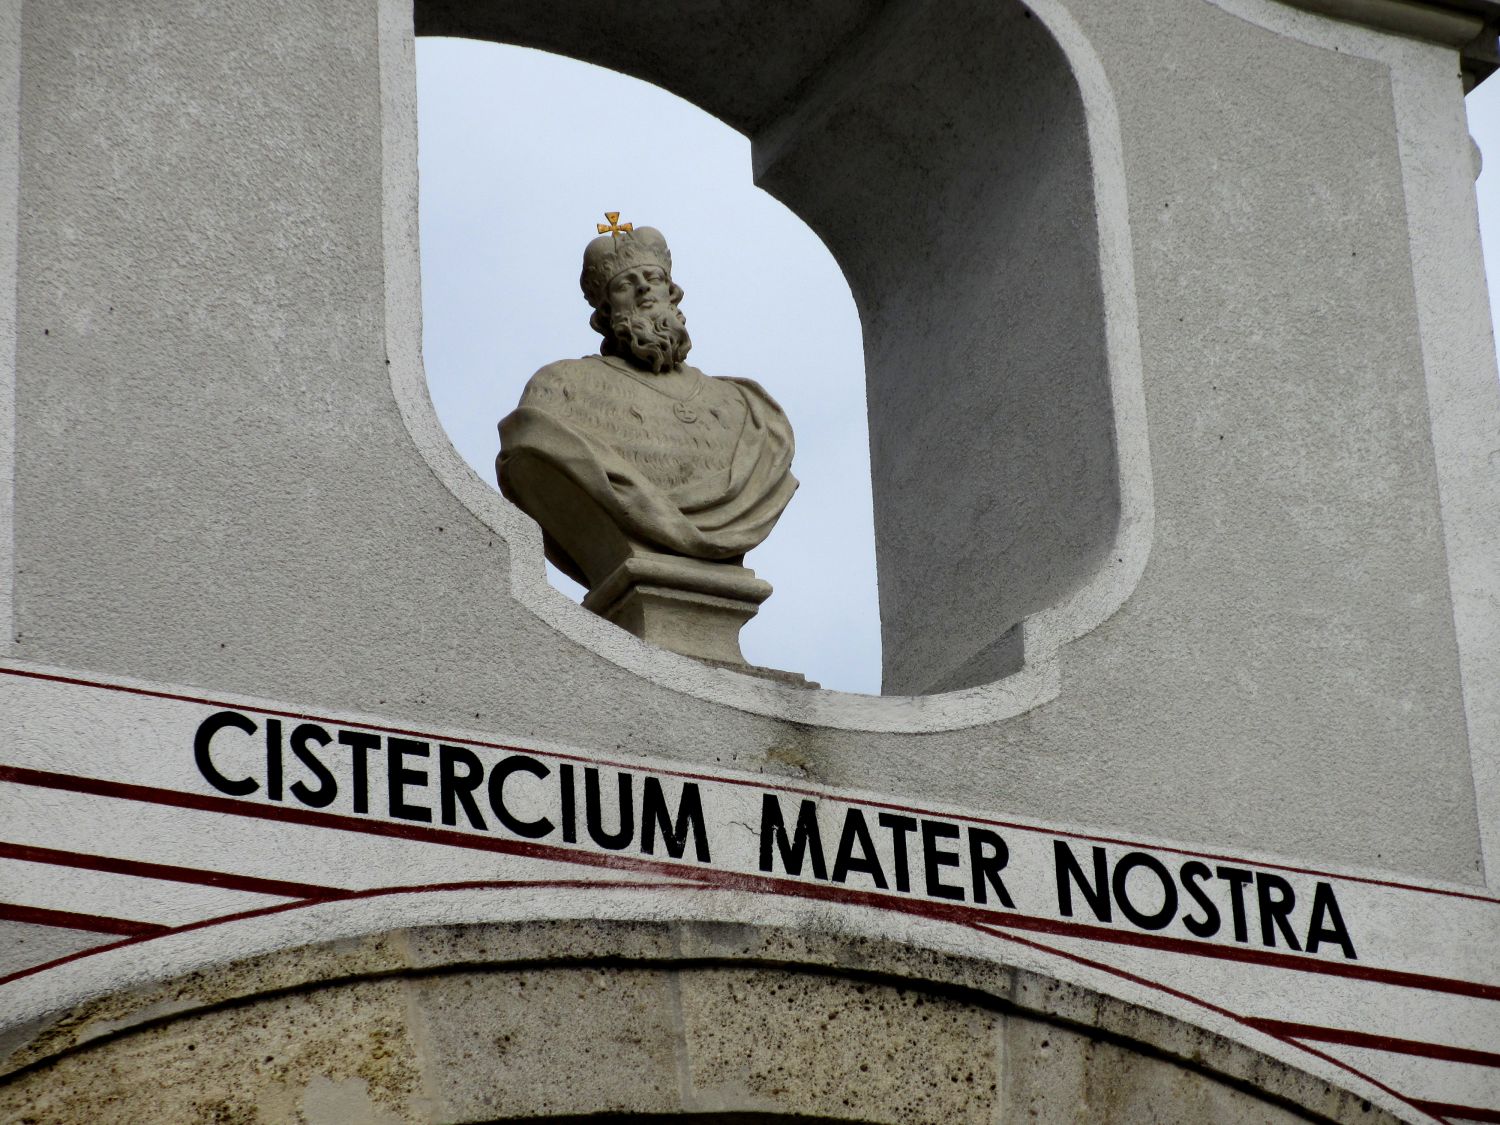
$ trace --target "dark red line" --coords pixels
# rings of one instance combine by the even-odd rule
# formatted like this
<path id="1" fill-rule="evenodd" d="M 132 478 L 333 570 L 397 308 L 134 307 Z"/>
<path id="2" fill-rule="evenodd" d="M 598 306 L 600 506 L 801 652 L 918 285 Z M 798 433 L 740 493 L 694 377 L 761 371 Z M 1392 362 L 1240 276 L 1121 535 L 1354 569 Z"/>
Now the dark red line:
<path id="1" fill-rule="evenodd" d="M 1168 952 L 1189 954 L 1236 962 L 1361 980 L 1489 1000 L 1500 1000 L 1500 986 L 1406 971 L 1381 968 L 1356 962 L 1317 960 L 1307 957 L 1236 945 L 1220 944 L 1018 914 L 1005 914 L 990 918 L 990 924 Z"/>
<path id="2" fill-rule="evenodd" d="M 1178 999 L 1196 1004 L 1215 1013 L 1243 1023 L 1245 1019 L 1231 1010 L 1171 986 L 1155 981 L 1119 967 L 1009 933 L 991 923 L 971 923 L 972 927 L 988 935 L 1061 957 L 1075 963 L 1106 972 L 1136 984 L 1147 986 Z"/>
<path id="3" fill-rule="evenodd" d="M 331 898 L 349 893 L 342 889 L 310 884 L 160 864 L 4 842 L 0 842 L 0 857 L 32 862 L 161 880 L 224 888 L 239 891 L 293 898 Z"/>
<path id="4" fill-rule="evenodd" d="M 164 927 L 160 933 L 143 934 L 83 950 L 21 969 L 0 978 L 0 986 L 93 955 L 160 937 L 324 904 L 328 900 L 303 900 L 204 919 L 172 927 Z M 373 889 L 351 893 L 347 898 L 372 898 L 390 894 L 408 894 L 468 889 L 509 889 L 524 888 L 569 889 L 711 889 L 695 883 L 647 883 L 594 880 L 494 880 L 462 883 Z"/>
<path id="5" fill-rule="evenodd" d="M 848 804 L 944 818 L 1049 837 L 1057 837 L 1134 849 L 1142 849 L 1341 881 L 1469 900 L 1500 907 L 1500 897 L 1450 889 L 1426 887 L 1363 876 L 1331 872 L 1270 861 L 1250 860 L 1236 856 L 1069 830 L 1042 827 L 970 814 L 905 805 L 870 797 L 843 796 L 835 791 L 825 791 L 744 779 L 653 767 L 651 771 L 684 779 L 760 789 L 817 799 L 831 799 Z M 537 751 L 475 742 L 469 744 L 565 759 L 627 771 L 638 770 L 639 766 L 548 751 Z"/>
<path id="6" fill-rule="evenodd" d="M 1013 942 L 1117 977 L 1163 993 L 1213 1012 L 1248 1027 L 1254 1027 L 1250 1019 L 1209 1001 L 1115 966 L 998 930 L 988 925 L 975 925 L 974 928 L 995 937 Z M 1265 1032 L 1291 1048 L 1306 1053 L 1367 1082 L 1405 1104 L 1418 1108 L 1418 1103 L 1385 1083 L 1344 1061 L 1291 1038 L 1271 1032 Z"/>
<path id="7" fill-rule="evenodd" d="M 1385 1035 L 1254 1017 L 1247 1021 L 1254 1027 L 1275 1035 L 1398 1053 L 1482 1066 L 1500 1068 L 1500 1053 L 1495 1052 L 1399 1038 Z"/>
<path id="8" fill-rule="evenodd" d="M 141 938 L 158 936 L 169 931 L 171 927 L 157 924 L 111 917 L 5 903 L 0 903 L 0 919 L 44 926 Z"/>
<path id="9" fill-rule="evenodd" d="M 1489 1000 L 1500 1000 L 1500 986 L 1339 961 L 1320 961 L 1309 957 L 1199 941 L 995 910 L 988 910 L 921 899 L 907 899 L 819 883 L 799 882 L 744 873 L 715 871 L 703 880 L 726 888 L 866 906 L 966 925 L 1032 932 L 1250 964 L 1321 975 L 1336 976 Z"/>
<path id="10" fill-rule="evenodd" d="M 416 824 L 398 824 L 279 805 L 269 805 L 0 765 L 0 780 L 63 790 L 223 814 L 257 818 L 573 864 L 688 878 L 697 882 L 764 893 L 848 903 L 966 924 L 978 921 L 992 925 L 1331 976 L 1336 976 L 1489 1000 L 1500 1000 L 1500 986 L 1346 962 L 1321 961 L 1301 956 L 1019 914 L 892 896 L 819 883 L 810 883 L 621 855 L 608 855 L 533 842 L 508 840 Z"/>
<path id="11" fill-rule="evenodd" d="M 709 879 L 716 873 L 682 864 L 567 849 L 560 846 L 497 838 L 412 823 L 395 823 L 281 805 L 271 805 L 233 799 L 0 765 L 0 781 L 180 808 L 459 847 L 502 854 L 582 865 L 676 875 L 697 870 L 700 878 Z"/>
<path id="12" fill-rule="evenodd" d="M 1500 1109 L 1491 1109 L 1418 1099 L 1413 1101 L 1414 1105 L 1433 1116 L 1489 1123 L 1500 1123 Z"/>
<path id="13" fill-rule="evenodd" d="M 1369 877 L 1336 873 L 1279 863 L 1248 860 L 1234 856 L 1112 837 L 1048 828 L 960 813 L 942 812 L 875 799 L 841 797 L 835 793 L 774 783 L 651 766 L 652 772 L 682 779 L 742 786 L 807 797 L 833 799 L 862 806 L 945 817 L 1000 828 L 1132 848 L 1148 848 L 1155 851 L 1254 866 L 1261 868 L 1500 905 L 1500 897 L 1450 889 L 1425 887 Z M 0 666 L 0 674 L 120 692 L 140 696 L 244 711 L 414 737 L 435 742 L 448 741 L 489 749 L 539 755 L 554 759 L 629 771 L 644 768 L 639 764 L 473 739 L 462 739 L 420 730 L 362 722 L 346 722 L 307 712 L 291 711 L 87 680 L 80 678 Z"/>

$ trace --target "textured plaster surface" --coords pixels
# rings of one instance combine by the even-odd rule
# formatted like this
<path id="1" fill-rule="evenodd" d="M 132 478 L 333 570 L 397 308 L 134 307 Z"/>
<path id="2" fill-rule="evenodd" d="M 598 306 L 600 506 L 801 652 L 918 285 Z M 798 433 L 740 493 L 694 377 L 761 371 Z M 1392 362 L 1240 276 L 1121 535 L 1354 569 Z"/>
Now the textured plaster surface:
<path id="1" fill-rule="evenodd" d="M 0 653 L 10 653 L 13 641 L 14 547 L 14 411 L 16 340 L 16 302 L 20 140 L 21 0 L 0 1 Z"/>
<path id="2" fill-rule="evenodd" d="M 0 978 L 20 969 L 82 950 L 97 947 L 101 940 L 97 933 L 7 920 L 0 922 Z"/>
<path id="3" fill-rule="evenodd" d="M 1389 810 L 1382 829 L 1356 846 L 1365 862 L 1389 863 L 1404 846 L 1387 832 L 1420 802 L 1445 826 L 1453 877 L 1476 876 L 1476 836 L 1428 418 L 1424 400 L 1398 151 L 1368 138 L 1395 135 L 1387 68 L 1279 38 L 1203 4 L 1175 11 L 1111 8 L 1086 18 L 1117 50 L 1108 59 L 1125 117 L 1157 516 L 1150 564 L 1132 599 L 1103 627 L 1064 650 L 1065 703 L 1027 715 L 1015 725 L 1050 745 L 1077 744 L 1086 724 L 1108 731 L 1106 789 L 1171 816 L 1217 806 L 1216 791 L 1259 807 L 1275 802 L 1287 827 L 1367 823 L 1371 809 Z M 1214 90 L 1175 116 L 1154 109 L 1171 89 Z M 1187 45 L 1211 34 L 1224 57 L 1189 56 Z M 1154 787 L 1132 784 L 1170 760 L 1177 772 Z M 1143 115 L 1157 124 L 1150 132 L 1130 128 Z M 1148 678 L 1162 690 L 1138 691 Z"/>
<path id="4" fill-rule="evenodd" d="M 1117 108 L 1156 513 L 1149 563 L 1124 609 L 1058 653 L 1050 702 L 1007 720 L 976 723 L 965 696 L 845 703 L 831 693 L 732 687 L 741 680 L 585 627 L 566 635 L 512 595 L 512 550 L 543 584 L 536 531 L 492 494 L 469 505 L 444 483 L 456 459 L 410 389 L 393 394 L 388 362 L 413 364 L 418 342 L 412 197 L 409 56 L 398 7 L 349 0 L 296 8 L 261 0 L 187 13 L 173 3 L 27 5 L 23 12 L 15 523 L 17 652 L 42 663 L 382 714 L 582 747 L 738 767 L 1147 835 L 1460 880 L 1479 879 L 1479 842 L 1444 536 L 1422 341 L 1448 329 L 1421 321 L 1411 263 L 1430 249 L 1404 207 L 1405 139 L 1422 124 L 1398 112 L 1388 64 L 1299 42 L 1197 0 L 1036 6 L 1091 43 Z M 672 78 L 680 92 L 712 107 L 711 85 L 761 107 L 723 112 L 748 129 L 779 120 L 796 136 L 796 81 L 719 85 L 729 48 Z M 1102 298 L 1081 291 L 1052 331 L 1096 339 Z M 907 481 L 928 506 L 979 503 L 962 477 Z M 800 159 L 838 163 L 847 156 L 814 135 L 780 150 L 779 177 Z M 995 434 L 976 412 L 942 440 L 985 451 Z M 1022 113 L 1035 85 L 990 89 L 1007 113 Z M 788 702 L 785 721 L 727 701 L 745 696 Z M 1450 59 L 1436 51 L 1404 62 L 1436 83 Z M 1006 259 L 994 249 L 963 268 L 982 281 Z M 1088 456 L 1103 466 L 1108 441 L 1090 413 Z M 1086 381 L 1103 378 L 1083 355 L 1055 369 Z M 865 330 L 879 339 L 904 312 L 893 302 Z M 995 356 L 970 369 L 974 382 L 1001 379 Z M 610 25 L 608 11 L 583 8 L 578 28 Z M 1029 32 L 1035 66 L 1062 58 Z M 966 606 L 935 589 L 935 620 Z M 801 74 L 821 59 L 769 52 Z M 903 178 L 924 155 L 915 148 L 894 159 Z M 1105 473 L 1084 489 L 1106 512 Z M 1460 169 L 1427 168 L 1445 188 Z M 962 82 L 928 100 L 962 99 Z M 834 19 L 817 4 L 797 19 Z M 695 34 L 691 18 L 663 34 Z"/>
<path id="5" fill-rule="evenodd" d="M 1018 1115 L 1040 1122 L 1278 1122 L 1306 1119 L 1377 1124 L 1394 1119 L 1315 1079 L 1187 1025 L 1019 970 L 867 941 L 733 926 L 574 923 L 460 927 L 398 932 L 356 943 L 287 951 L 110 1000 L 66 1016 L 10 1061 L 26 1067 L 0 1082 L 0 1113 L 16 1121 L 85 1122 L 105 1111 L 122 1120 L 485 1121 L 591 1113 L 763 1112 L 894 1123 L 992 1121 Z"/>
<path id="6" fill-rule="evenodd" d="M 1477 203 L 1467 171 L 1477 178 L 1477 164 L 1463 159 L 1462 148 L 1470 139 L 1466 112 L 1451 99 L 1451 83 L 1429 69 L 1425 74 L 1405 76 L 1396 83 L 1403 92 L 1398 123 L 1404 163 L 1413 171 L 1407 177 L 1407 211 L 1411 221 L 1417 302 L 1423 325 L 1423 352 L 1454 616 L 1485 867 L 1492 887 L 1500 886 L 1500 692 L 1491 688 L 1500 681 L 1500 554 L 1493 548 L 1500 539 L 1500 442 L 1496 441 L 1500 388 L 1480 242 L 1473 236 L 1478 224 Z"/>
<path id="7" fill-rule="evenodd" d="M 1011 626 L 1085 584 L 1113 546 L 1120 513 L 1093 191 L 1083 99 L 1061 51 L 1037 18 L 1018 5 L 962 2 L 942 5 L 894 4 L 839 66 L 819 75 L 802 109 L 755 137 L 757 182 L 796 209 L 824 239 L 846 273 L 864 325 L 886 692 L 899 695 L 972 687 L 1005 674 L 1005 651 L 992 649 Z M 872 239 L 869 215 L 901 216 Z"/>

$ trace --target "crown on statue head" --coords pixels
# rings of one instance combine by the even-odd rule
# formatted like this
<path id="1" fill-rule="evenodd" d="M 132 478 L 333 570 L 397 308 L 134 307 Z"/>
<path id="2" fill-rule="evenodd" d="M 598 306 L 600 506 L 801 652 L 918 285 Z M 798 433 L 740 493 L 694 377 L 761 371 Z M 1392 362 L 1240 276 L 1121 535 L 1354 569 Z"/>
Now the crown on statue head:
<path id="1" fill-rule="evenodd" d="M 621 228 L 593 239 L 585 249 L 580 285 L 589 304 L 597 309 L 606 303 L 606 290 L 610 281 L 626 269 L 649 265 L 661 268 L 670 277 L 671 255 L 664 237 L 659 230 L 649 227 L 641 227 L 632 230 Z"/>

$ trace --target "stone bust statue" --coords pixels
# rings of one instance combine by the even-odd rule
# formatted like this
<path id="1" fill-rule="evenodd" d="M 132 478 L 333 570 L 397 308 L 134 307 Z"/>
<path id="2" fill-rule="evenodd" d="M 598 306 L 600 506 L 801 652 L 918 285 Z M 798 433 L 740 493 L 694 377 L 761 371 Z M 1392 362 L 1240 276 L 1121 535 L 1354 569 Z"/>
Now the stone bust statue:
<path id="1" fill-rule="evenodd" d="M 516 410 L 501 421 L 497 474 L 502 493 L 542 526 L 546 555 L 560 570 L 589 587 L 584 605 L 652 643 L 712 662 L 743 664 L 737 633 L 772 589 L 742 565 L 744 554 L 767 537 L 798 485 L 790 470 L 794 447 L 791 427 L 778 404 L 752 380 L 710 377 L 684 362 L 691 345 L 679 305 L 684 293 L 672 280 L 670 251 L 659 230 L 618 226 L 611 214 L 609 228 L 586 247 L 580 286 L 593 311 L 590 324 L 604 337 L 599 355 L 547 364 L 529 380 Z"/>

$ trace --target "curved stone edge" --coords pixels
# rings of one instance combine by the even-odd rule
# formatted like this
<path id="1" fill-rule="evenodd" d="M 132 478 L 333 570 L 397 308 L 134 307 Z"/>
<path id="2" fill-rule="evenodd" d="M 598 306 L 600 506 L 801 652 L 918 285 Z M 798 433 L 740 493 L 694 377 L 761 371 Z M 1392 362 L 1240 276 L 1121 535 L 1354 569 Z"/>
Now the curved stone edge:
<path id="1" fill-rule="evenodd" d="M 1371 1125 L 1401 1120 L 1353 1093 L 1206 1029 L 1023 968 L 874 939 L 723 922 L 550 921 L 425 926 L 281 950 L 189 973 L 169 981 L 99 997 L 68 1012 L 10 1032 L 0 1046 L 9 1055 L 0 1066 L 0 1085 L 92 1046 L 194 1014 L 333 985 L 446 972 L 607 966 L 689 971 L 715 967 L 760 968 L 819 973 L 946 995 L 983 1007 L 1009 1011 L 1105 1039 L 1211 1077 L 1320 1120 Z"/>
<path id="2" fill-rule="evenodd" d="M 1099 242 L 1099 261 L 1120 498 L 1120 515 L 1114 543 L 1094 577 L 1063 602 L 1034 614 L 1024 622 L 1026 664 L 1055 660 L 1059 649 L 1104 624 L 1130 598 L 1146 569 L 1154 533 L 1154 501 L 1132 241 L 1119 111 L 1101 57 L 1062 0 L 1029 0 L 1028 6 L 1051 35 L 1071 67 L 1084 104 Z"/>
<path id="3" fill-rule="evenodd" d="M 409 0 L 379 0 L 383 136 L 386 347 L 393 395 L 416 449 L 438 479 L 474 516 L 508 543 L 510 592 L 521 604 L 572 641 L 655 684 L 712 703 L 791 722 L 851 731 L 922 733 L 965 729 L 1017 716 L 1053 700 L 1060 693 L 1059 648 L 1103 624 L 1124 603 L 1144 572 L 1152 534 L 1153 512 L 1131 243 L 1118 115 L 1101 60 L 1060 0 L 1040 0 L 1031 6 L 1066 56 L 1083 96 L 1094 172 L 1107 343 L 1121 487 L 1121 518 L 1114 547 L 1100 572 L 1066 601 L 1028 619 L 1026 665 L 1010 677 L 976 688 L 930 696 L 882 697 L 823 690 L 808 691 L 707 666 L 651 646 L 598 619 L 552 588 L 545 577 L 540 529 L 481 480 L 453 448 L 431 404 L 421 357 L 420 267 L 417 224 L 416 100 L 413 25 Z"/>

